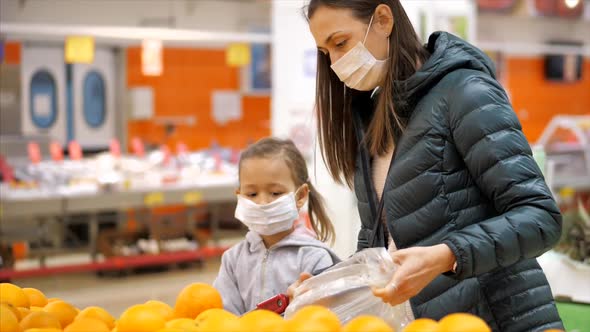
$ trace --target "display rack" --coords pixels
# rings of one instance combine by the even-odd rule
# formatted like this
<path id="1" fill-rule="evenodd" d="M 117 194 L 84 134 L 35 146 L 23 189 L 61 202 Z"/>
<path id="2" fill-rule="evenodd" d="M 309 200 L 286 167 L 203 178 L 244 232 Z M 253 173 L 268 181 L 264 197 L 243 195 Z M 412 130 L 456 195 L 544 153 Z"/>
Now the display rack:
<path id="1" fill-rule="evenodd" d="M 572 116 L 558 115 L 553 118 L 545 129 L 536 145 L 543 148 L 546 156 L 546 163 L 545 167 L 546 179 L 550 187 L 555 191 L 566 187 L 579 191 L 590 191 L 590 115 Z"/>
<path id="2" fill-rule="evenodd" d="M 560 193 L 566 193 L 570 196 L 574 197 L 572 193 L 590 193 L 590 115 L 574 116 L 559 115 L 554 117 L 547 126 L 539 140 L 535 150 L 540 151 L 543 157 L 536 159 L 543 159 L 540 163 L 545 173 L 546 180 L 559 203 L 564 204 L 566 194 L 561 195 Z M 541 256 L 538 260 L 546 275 L 555 296 L 564 300 L 582 303 L 590 303 L 590 285 L 586 281 L 590 279 L 590 265 L 574 260 L 566 254 L 552 250 Z M 561 208 L 565 218 L 572 218 L 571 213 Z M 582 201 L 574 201 L 579 203 L 581 212 L 583 208 Z"/>
<path id="3" fill-rule="evenodd" d="M 228 181 L 198 185 L 169 185 L 161 187 L 156 190 L 132 190 L 119 192 L 76 195 L 53 194 L 48 196 L 38 197 L 30 197 L 25 199 L 1 197 L 0 202 L 1 219 L 4 227 L 15 226 L 25 217 L 38 218 L 40 230 L 45 229 L 44 223 L 59 220 L 64 220 L 64 216 L 80 213 L 87 213 L 91 216 L 88 220 L 89 240 L 88 252 L 91 258 L 90 262 L 72 265 L 50 267 L 44 266 L 44 255 L 41 256 L 41 264 L 39 268 L 23 270 L 9 269 L 0 269 L 0 280 L 25 277 L 77 272 L 123 269 L 161 264 L 176 263 L 207 258 L 221 255 L 226 248 L 220 245 L 218 241 L 219 215 L 220 204 L 233 201 L 236 197 L 234 192 L 236 185 L 232 179 Z M 134 209 L 173 205 L 184 205 L 187 209 L 187 213 L 195 212 L 193 207 L 204 202 L 208 205 L 211 211 L 210 223 L 212 232 L 213 244 L 193 251 L 185 251 L 147 255 L 139 257 L 114 257 L 101 260 L 97 259 L 97 248 L 98 226 L 97 213 L 104 211 Z M 188 221 L 195 220 L 189 215 Z M 187 227 L 196 227 L 193 223 Z"/>

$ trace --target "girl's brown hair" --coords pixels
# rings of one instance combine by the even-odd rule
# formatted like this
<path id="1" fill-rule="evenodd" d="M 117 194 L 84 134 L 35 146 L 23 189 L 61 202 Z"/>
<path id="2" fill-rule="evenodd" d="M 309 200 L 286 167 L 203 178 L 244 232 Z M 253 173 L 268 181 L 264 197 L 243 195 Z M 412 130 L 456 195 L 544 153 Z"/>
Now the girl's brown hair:
<path id="1" fill-rule="evenodd" d="M 283 158 L 287 165 L 291 171 L 292 178 L 296 186 L 299 187 L 306 183 L 309 188 L 308 207 L 308 212 L 312 227 L 320 240 L 333 242 L 335 238 L 335 233 L 334 228 L 327 214 L 324 204 L 324 200 L 320 194 L 312 184 L 309 179 L 307 164 L 301 153 L 291 140 L 283 140 L 275 138 L 264 138 L 250 146 L 241 153 L 239 167 L 241 169 L 242 162 L 251 158 L 271 158 L 278 157 Z"/>
<path id="2" fill-rule="evenodd" d="M 306 16 L 309 21 L 317 9 L 323 6 L 351 10 L 354 17 L 368 24 L 378 5 L 384 4 L 390 7 L 393 14 L 394 27 L 389 38 L 389 58 L 387 70 L 376 105 L 373 117 L 369 124 L 366 137 L 367 146 L 371 155 L 383 155 L 405 127 L 405 119 L 397 112 L 393 97 L 398 93 L 399 86 L 395 82 L 405 80 L 415 73 L 420 63 L 423 63 L 428 56 L 428 52 L 423 46 L 399 0 L 311 0 L 307 8 Z M 323 158 L 330 174 L 335 181 L 346 184 L 352 188 L 357 150 L 357 144 L 354 131 L 351 107 L 351 94 L 355 93 L 348 89 L 345 94 L 345 87 L 330 67 L 330 56 L 318 50 L 317 57 L 316 104 L 318 115 L 318 136 Z"/>

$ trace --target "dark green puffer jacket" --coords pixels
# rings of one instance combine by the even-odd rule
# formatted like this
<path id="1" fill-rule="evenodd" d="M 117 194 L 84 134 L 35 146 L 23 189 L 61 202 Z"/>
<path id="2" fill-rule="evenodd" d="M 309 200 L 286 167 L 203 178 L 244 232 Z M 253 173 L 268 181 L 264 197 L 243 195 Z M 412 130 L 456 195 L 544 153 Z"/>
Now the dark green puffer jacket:
<path id="1" fill-rule="evenodd" d="M 410 301 L 416 317 L 439 318 L 453 312 L 469 312 L 484 318 L 494 331 L 540 331 L 551 328 L 563 328 L 546 278 L 535 258 L 551 248 L 559 238 L 561 230 L 561 215 L 536 163 L 506 94 L 494 77 L 493 63 L 479 49 L 452 35 L 441 32 L 431 35 L 427 47 L 432 55 L 418 72 L 404 82 L 397 82 L 396 110 L 406 117 L 407 127 L 398 137 L 392 165 L 384 187 L 383 208 L 387 228 L 380 229 L 375 221 L 379 206 L 370 174 L 371 158 L 359 140 L 355 188 L 362 225 L 358 240 L 358 250 L 369 247 L 375 233 L 374 246 L 386 246 L 387 230 L 391 235 L 397 247 L 427 246 L 446 243 L 457 257 L 457 273 L 441 275 Z M 361 140 L 373 107 L 372 98 L 360 93 L 353 98 L 352 110 Z"/>

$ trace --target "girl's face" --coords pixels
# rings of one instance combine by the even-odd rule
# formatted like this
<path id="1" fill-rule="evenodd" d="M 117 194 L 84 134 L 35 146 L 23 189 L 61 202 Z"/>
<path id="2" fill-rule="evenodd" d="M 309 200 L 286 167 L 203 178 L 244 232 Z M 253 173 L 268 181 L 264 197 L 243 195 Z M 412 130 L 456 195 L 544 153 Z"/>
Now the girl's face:
<path id="1" fill-rule="evenodd" d="M 371 28 L 367 23 L 360 20 L 354 16 L 352 10 L 343 8 L 333 8 L 325 6 L 319 7 L 314 13 L 309 22 L 309 26 L 316 43 L 318 50 L 329 56 L 332 64 L 338 60 L 359 42 L 363 42 L 366 33 L 367 35 L 365 46 L 373 55 L 377 60 L 385 60 L 388 56 L 388 38 L 393 27 L 393 19 L 390 8 L 386 5 L 380 5 L 376 8 Z"/>
<path id="2" fill-rule="evenodd" d="M 256 203 L 262 205 L 270 203 L 275 200 L 284 195 L 298 190 L 296 200 L 297 208 L 300 209 L 306 202 L 309 190 L 306 184 L 298 188 L 294 181 L 290 170 L 283 158 L 277 157 L 275 158 L 250 158 L 243 161 L 240 168 L 240 186 L 236 193 L 243 196 Z"/>

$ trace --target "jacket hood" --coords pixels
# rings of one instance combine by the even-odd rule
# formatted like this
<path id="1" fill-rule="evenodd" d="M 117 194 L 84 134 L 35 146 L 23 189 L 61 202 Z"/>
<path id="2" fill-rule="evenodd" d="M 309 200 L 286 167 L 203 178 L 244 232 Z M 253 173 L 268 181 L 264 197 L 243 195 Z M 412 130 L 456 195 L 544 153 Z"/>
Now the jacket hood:
<path id="1" fill-rule="evenodd" d="M 446 32 L 435 32 L 429 37 L 429 41 L 425 46 L 431 55 L 417 72 L 406 80 L 394 82 L 394 98 L 397 107 L 403 110 L 411 111 L 419 100 L 433 87 L 448 74 L 459 69 L 466 69 L 480 71 L 495 78 L 495 66 L 489 57 L 479 49 L 458 37 Z"/>
<path id="2" fill-rule="evenodd" d="M 293 246 L 297 247 L 310 246 L 327 249 L 332 255 L 332 251 L 328 245 L 318 240 L 313 232 L 308 229 L 303 225 L 297 225 L 292 233 L 291 233 L 268 249 L 276 249 L 276 248 Z M 267 250 L 260 235 L 253 231 L 249 231 L 245 238 L 248 245 L 248 249 L 251 253 L 261 250 Z"/>

